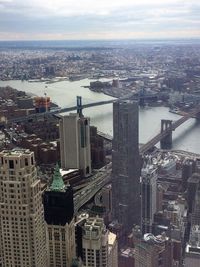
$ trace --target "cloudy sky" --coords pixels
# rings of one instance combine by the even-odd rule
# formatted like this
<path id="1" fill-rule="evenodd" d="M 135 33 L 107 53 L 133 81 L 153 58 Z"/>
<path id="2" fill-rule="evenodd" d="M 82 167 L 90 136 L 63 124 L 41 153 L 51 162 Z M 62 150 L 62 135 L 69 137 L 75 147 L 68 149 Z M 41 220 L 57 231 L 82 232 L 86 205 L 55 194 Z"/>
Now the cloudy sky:
<path id="1" fill-rule="evenodd" d="M 130 39 L 134 38 L 138 39 L 159 38 L 200 38 L 200 0 L 76 0 L 0 0 L 0 40 L 51 40 L 55 39 L 59 40 L 74 39 Z"/>

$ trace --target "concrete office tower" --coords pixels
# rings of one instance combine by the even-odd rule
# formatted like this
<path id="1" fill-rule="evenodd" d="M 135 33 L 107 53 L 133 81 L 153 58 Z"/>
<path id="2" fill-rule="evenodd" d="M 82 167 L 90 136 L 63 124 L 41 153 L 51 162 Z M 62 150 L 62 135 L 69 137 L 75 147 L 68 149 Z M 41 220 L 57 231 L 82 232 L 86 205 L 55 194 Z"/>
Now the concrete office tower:
<path id="1" fill-rule="evenodd" d="M 77 114 L 72 114 L 61 117 L 63 118 L 60 121 L 60 141 L 61 163 L 61 169 L 79 169 L 83 171 L 83 176 L 88 176 L 91 172 L 91 160 L 90 137 L 90 122 L 89 118 L 86 118 Z"/>
<path id="2" fill-rule="evenodd" d="M 134 223 L 140 225 L 141 218 L 140 197 L 140 160 L 138 144 L 138 106 L 137 102 L 132 101 L 128 101 L 118 101 L 113 104 L 113 152 L 112 157 L 113 167 L 112 171 L 113 211 L 113 218 L 118 220 L 119 223 L 123 225 L 124 229 L 129 231 L 133 226 Z"/>
<path id="3" fill-rule="evenodd" d="M 83 257 L 83 266 L 86 267 L 108 267 L 108 235 L 109 233 L 105 226 L 102 218 L 95 217 L 95 218 L 89 217 L 91 218 L 88 218 L 83 227 L 82 243 Z"/>
<path id="4" fill-rule="evenodd" d="M 45 232 L 43 216 L 43 210 L 41 192 L 41 186 L 40 181 L 37 177 L 37 173 L 35 165 L 34 153 L 23 149 L 4 151 L 0 152 L 0 226 L 0 236 L 2 264 L 3 267 L 46 267 L 46 253 Z"/>
<path id="5" fill-rule="evenodd" d="M 72 188 L 69 186 L 65 186 L 59 171 L 59 167 L 57 164 L 55 171 L 52 184 L 44 193 L 43 197 L 44 213 L 46 224 L 47 251 L 48 253 L 48 267 L 67 267 L 71 266 L 72 262 L 75 257 L 75 234 L 74 215 L 73 192 Z"/>
<path id="6" fill-rule="evenodd" d="M 134 266 L 137 267 L 145 266 L 146 267 L 164 267 L 181 266 L 179 265 L 172 264 L 174 263 L 173 256 L 173 242 L 167 237 L 165 235 L 155 236 L 151 234 L 145 234 L 143 238 L 137 240 L 137 243 L 135 243 L 135 262 Z"/>
<path id="7" fill-rule="evenodd" d="M 141 176 L 141 214 L 142 218 L 141 222 L 142 226 L 142 232 L 143 234 L 152 232 L 152 227 L 154 216 L 156 212 L 157 206 L 157 175 L 157 168 L 152 165 L 147 164 L 143 169 L 142 167 Z"/>

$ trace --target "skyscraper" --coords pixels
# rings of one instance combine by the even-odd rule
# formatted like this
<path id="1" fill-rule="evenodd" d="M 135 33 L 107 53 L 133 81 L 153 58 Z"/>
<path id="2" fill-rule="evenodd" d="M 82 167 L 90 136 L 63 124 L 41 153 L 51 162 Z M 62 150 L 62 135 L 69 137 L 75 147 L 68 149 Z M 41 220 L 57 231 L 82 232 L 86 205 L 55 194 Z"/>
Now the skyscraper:
<path id="1" fill-rule="evenodd" d="M 107 267 L 108 265 L 108 230 L 106 230 L 103 220 L 104 219 L 98 218 L 88 218 L 83 228 L 82 246 L 83 248 L 83 265 L 87 267 L 92 266 L 96 267 L 98 266 L 103 267 L 103 266 Z"/>
<path id="2" fill-rule="evenodd" d="M 48 263 L 48 267 L 66 267 L 71 266 L 72 262 L 75 257 L 75 234 L 74 215 L 73 192 L 72 188 L 69 186 L 65 186 L 60 173 L 58 165 L 57 164 L 55 171 L 52 184 L 44 193 L 43 198 L 44 211 L 44 215 L 46 223 L 46 237 L 47 241 Z"/>
<path id="3" fill-rule="evenodd" d="M 118 101 L 113 104 L 113 152 L 112 157 L 113 167 L 112 171 L 113 209 L 113 214 L 115 219 L 124 226 L 125 229 L 130 230 L 134 224 L 140 225 L 141 216 L 140 203 L 140 160 L 138 144 L 138 106 L 137 102 L 132 101 Z"/>
<path id="4" fill-rule="evenodd" d="M 90 122 L 89 118 L 86 118 L 79 114 L 69 114 L 71 115 L 66 115 L 61 118 L 59 127 L 60 129 L 60 140 L 61 162 L 61 167 L 64 169 L 79 169 L 83 171 L 83 176 L 88 176 L 91 172 L 91 160 L 90 137 Z"/>
<path id="5" fill-rule="evenodd" d="M 105 226 L 102 218 L 96 217 L 91 217 L 86 219 L 86 221 L 83 227 L 82 239 L 83 261 L 83 267 L 117 267 L 118 263 L 117 244 L 116 235 L 108 231 Z"/>
<path id="6" fill-rule="evenodd" d="M 0 152 L 0 226 L 0 236 L 2 264 L 3 267 L 46 267 L 46 253 L 45 232 L 43 214 L 43 210 L 41 194 L 41 186 L 40 181 L 37 177 L 37 173 L 35 165 L 34 153 L 27 150 L 14 150 Z"/>
<path id="7" fill-rule="evenodd" d="M 141 201 L 142 221 L 141 219 L 142 227 L 142 232 L 143 234 L 152 232 L 152 227 L 154 215 L 156 213 L 157 187 L 157 168 L 152 165 L 148 165 L 143 168 L 142 167 L 141 176 Z"/>

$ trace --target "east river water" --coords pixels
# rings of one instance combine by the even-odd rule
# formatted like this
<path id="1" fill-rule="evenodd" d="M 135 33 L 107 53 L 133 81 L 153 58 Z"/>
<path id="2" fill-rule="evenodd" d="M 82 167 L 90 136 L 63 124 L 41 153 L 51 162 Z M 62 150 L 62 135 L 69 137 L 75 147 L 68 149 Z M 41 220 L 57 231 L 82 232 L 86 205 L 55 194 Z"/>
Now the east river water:
<path id="1" fill-rule="evenodd" d="M 101 93 L 92 92 L 87 88 L 81 86 L 88 86 L 90 82 L 89 78 L 84 80 L 71 82 L 69 81 L 64 81 L 48 84 L 41 82 L 31 82 L 15 80 L 7 81 L 0 81 L 0 87 L 8 85 L 16 89 L 40 96 L 44 96 L 45 91 L 49 97 L 50 96 L 51 100 L 56 103 L 61 107 L 74 106 L 76 103 L 76 96 L 83 96 L 83 103 L 93 102 L 110 99 L 112 98 Z M 144 108 L 140 108 L 139 115 L 139 140 L 141 144 L 146 142 L 160 131 L 160 119 L 168 119 L 175 120 L 179 118 L 178 115 L 170 113 L 166 107 L 148 107 Z M 198 122 L 194 119 L 190 119 L 178 128 L 173 134 L 173 149 L 180 149 L 200 154 L 200 122 Z M 91 119 L 91 125 L 95 125 L 101 131 L 112 135 L 112 104 L 108 104 L 106 105 L 85 109 L 83 112 L 85 116 L 89 116 Z"/>

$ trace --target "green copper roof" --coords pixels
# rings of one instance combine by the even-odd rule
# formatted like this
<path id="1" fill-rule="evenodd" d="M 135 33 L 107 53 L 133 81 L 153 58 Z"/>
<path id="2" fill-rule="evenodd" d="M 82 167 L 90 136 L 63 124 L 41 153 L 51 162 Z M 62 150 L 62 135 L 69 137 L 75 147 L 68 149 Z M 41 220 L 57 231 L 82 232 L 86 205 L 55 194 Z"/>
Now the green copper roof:
<path id="1" fill-rule="evenodd" d="M 63 191 L 65 189 L 65 185 L 63 181 L 62 177 L 60 173 L 59 166 L 60 165 L 56 164 L 56 167 L 54 172 L 53 179 L 52 183 L 50 187 L 50 190 L 55 191 Z"/>
<path id="2" fill-rule="evenodd" d="M 70 266 L 74 267 L 78 267 L 79 265 L 79 263 L 77 259 L 73 259 L 72 261 L 72 265 Z"/>

